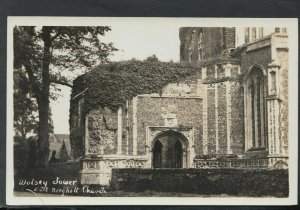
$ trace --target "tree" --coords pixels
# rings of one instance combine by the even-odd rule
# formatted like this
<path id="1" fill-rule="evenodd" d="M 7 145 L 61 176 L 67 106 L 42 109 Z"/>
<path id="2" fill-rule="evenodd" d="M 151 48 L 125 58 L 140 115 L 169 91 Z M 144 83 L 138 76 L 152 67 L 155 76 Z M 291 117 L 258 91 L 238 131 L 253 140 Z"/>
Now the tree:
<path id="1" fill-rule="evenodd" d="M 13 73 L 14 83 L 14 91 L 13 95 L 14 101 L 14 127 L 16 135 L 17 136 L 22 137 L 22 139 L 26 139 L 26 134 L 29 133 L 34 132 L 35 129 L 36 131 L 37 125 L 37 120 L 38 116 L 37 109 L 37 105 L 36 103 L 31 96 L 32 94 L 31 90 L 24 71 L 21 70 L 23 69 L 14 69 L 14 75 Z"/>
<path id="2" fill-rule="evenodd" d="M 26 134 L 33 133 L 37 134 L 38 130 L 38 110 L 36 101 L 30 88 L 30 84 L 26 75 L 25 70 L 20 68 L 18 69 L 14 69 L 13 77 L 14 81 L 13 89 L 14 89 L 13 97 L 14 99 L 14 122 L 15 136 L 22 140 L 26 139 Z M 53 132 L 54 128 L 53 125 L 51 109 L 49 107 L 49 114 L 48 118 L 49 126 L 49 132 Z M 51 94 L 49 98 L 55 99 L 55 95 Z"/>
<path id="3" fill-rule="evenodd" d="M 63 27 L 45 26 L 41 27 L 25 26 L 16 26 L 14 29 L 14 68 L 24 68 L 28 77 L 30 88 L 37 103 L 38 115 L 38 133 L 39 137 L 38 144 L 38 166 L 44 166 L 48 165 L 49 149 L 49 106 L 50 88 L 58 84 L 72 87 L 65 72 L 71 72 L 77 69 L 86 69 L 100 63 L 104 63 L 108 61 L 108 56 L 117 49 L 113 47 L 112 43 L 106 44 L 100 41 L 100 37 L 105 35 L 106 31 L 110 31 L 110 27 L 105 26 L 101 27 Z"/>

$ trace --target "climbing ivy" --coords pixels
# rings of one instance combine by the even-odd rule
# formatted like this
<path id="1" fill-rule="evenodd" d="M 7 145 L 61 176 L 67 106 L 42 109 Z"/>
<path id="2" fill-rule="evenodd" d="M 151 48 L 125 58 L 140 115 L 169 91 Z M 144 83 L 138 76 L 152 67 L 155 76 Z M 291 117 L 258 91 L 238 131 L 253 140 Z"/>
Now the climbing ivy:
<path id="1" fill-rule="evenodd" d="M 128 100 L 140 94 L 160 93 L 164 87 L 169 83 L 176 83 L 183 79 L 200 71 L 200 66 L 184 63 L 162 62 L 155 60 L 148 60 L 150 59 L 142 61 L 134 60 L 119 62 L 115 62 L 108 64 L 98 66 L 88 73 L 78 78 L 74 85 L 74 86 L 71 98 L 75 96 L 81 91 L 86 90 L 84 95 L 85 101 L 84 109 L 86 112 L 99 107 L 108 107 L 112 109 L 116 109 L 124 104 Z"/>
<path id="2" fill-rule="evenodd" d="M 234 77 L 228 77 L 212 78 L 207 78 L 203 80 L 203 84 L 208 84 L 219 83 L 229 81 L 237 82 L 241 82 L 242 80 L 242 76 L 236 76 Z"/>

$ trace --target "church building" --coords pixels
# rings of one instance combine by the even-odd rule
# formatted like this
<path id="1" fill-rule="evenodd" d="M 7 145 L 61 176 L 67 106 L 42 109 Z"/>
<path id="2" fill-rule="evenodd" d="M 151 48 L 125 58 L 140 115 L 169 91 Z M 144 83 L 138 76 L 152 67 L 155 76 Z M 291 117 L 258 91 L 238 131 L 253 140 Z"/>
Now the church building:
<path id="1" fill-rule="evenodd" d="M 199 72 L 177 83 L 171 83 L 165 86 L 161 93 L 146 94 L 138 95 L 115 111 L 108 108 L 94 109 L 83 115 L 84 99 L 86 89 L 71 98 L 72 111 L 70 115 L 70 138 L 72 149 L 72 156 L 81 160 L 82 166 L 80 173 L 81 184 L 95 184 L 108 185 L 111 178 L 111 172 L 113 168 L 264 168 L 288 168 L 288 31 L 284 28 L 267 29 L 263 28 L 244 28 L 242 37 L 237 35 L 237 29 L 221 27 L 217 28 L 201 28 L 185 27 L 179 29 L 180 47 L 180 62 L 188 62 L 200 66 Z M 74 84 L 83 82 L 81 76 L 74 80 Z"/>

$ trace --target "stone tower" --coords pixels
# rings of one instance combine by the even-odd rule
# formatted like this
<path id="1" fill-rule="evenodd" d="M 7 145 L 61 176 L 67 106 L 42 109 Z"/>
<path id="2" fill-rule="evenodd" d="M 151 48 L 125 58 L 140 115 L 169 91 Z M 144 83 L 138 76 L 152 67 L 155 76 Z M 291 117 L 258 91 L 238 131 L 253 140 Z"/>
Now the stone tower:
<path id="1" fill-rule="evenodd" d="M 180 42 L 181 42 L 180 49 L 180 61 L 184 61 L 193 62 L 199 61 L 215 57 L 226 56 L 230 55 L 231 49 L 235 48 L 235 28 L 227 28 L 223 27 L 213 28 L 215 27 L 210 28 L 206 27 L 204 28 L 196 27 L 198 28 L 192 27 L 182 27 L 179 32 Z"/>

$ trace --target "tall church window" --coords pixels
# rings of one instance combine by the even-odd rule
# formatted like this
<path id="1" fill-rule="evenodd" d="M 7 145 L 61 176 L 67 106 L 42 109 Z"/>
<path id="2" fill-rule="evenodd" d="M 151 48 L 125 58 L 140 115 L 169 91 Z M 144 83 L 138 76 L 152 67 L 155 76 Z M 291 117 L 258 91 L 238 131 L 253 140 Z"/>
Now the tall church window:
<path id="1" fill-rule="evenodd" d="M 249 42 L 250 41 L 249 38 L 250 32 L 250 28 L 248 27 L 246 28 L 245 29 L 245 43 Z"/>
<path id="2" fill-rule="evenodd" d="M 192 61 L 192 59 L 193 55 L 192 57 L 193 51 L 193 45 L 192 47 L 193 40 L 191 36 L 191 39 L 189 41 L 188 56 L 189 61 Z"/>
<path id="3" fill-rule="evenodd" d="M 202 60 L 203 58 L 203 36 L 202 32 L 199 33 L 198 46 L 199 60 Z"/>
<path id="4" fill-rule="evenodd" d="M 250 90 L 250 97 L 251 109 L 250 114 L 251 112 L 251 128 L 252 136 L 251 134 L 252 140 L 251 138 L 252 142 L 252 147 L 255 147 L 255 101 L 254 97 L 255 99 L 255 94 L 253 81 L 252 80 L 249 88 Z"/>
<path id="5" fill-rule="evenodd" d="M 195 32 L 197 31 L 193 30 L 191 34 L 190 40 L 189 43 L 189 56 L 188 54 L 189 58 L 189 61 L 193 61 L 195 56 L 193 55 L 195 47 L 194 45 L 195 43 Z"/>
<path id="6" fill-rule="evenodd" d="M 260 104 L 261 98 L 261 88 L 260 79 L 258 79 L 257 82 L 256 90 L 257 96 L 256 102 L 257 118 L 257 145 L 261 147 L 262 146 L 261 135 L 261 120 L 262 122 L 261 115 L 261 102 Z"/>
<path id="7" fill-rule="evenodd" d="M 256 39 L 256 29 L 254 26 L 251 30 L 251 41 L 252 41 Z"/>
<path id="8" fill-rule="evenodd" d="M 266 146 L 265 134 L 264 129 L 265 113 L 265 105 L 264 78 L 262 70 L 256 68 L 251 70 L 246 81 L 246 88 L 244 89 L 245 99 L 245 114 L 246 120 L 245 127 L 246 149 L 253 149 Z"/>

